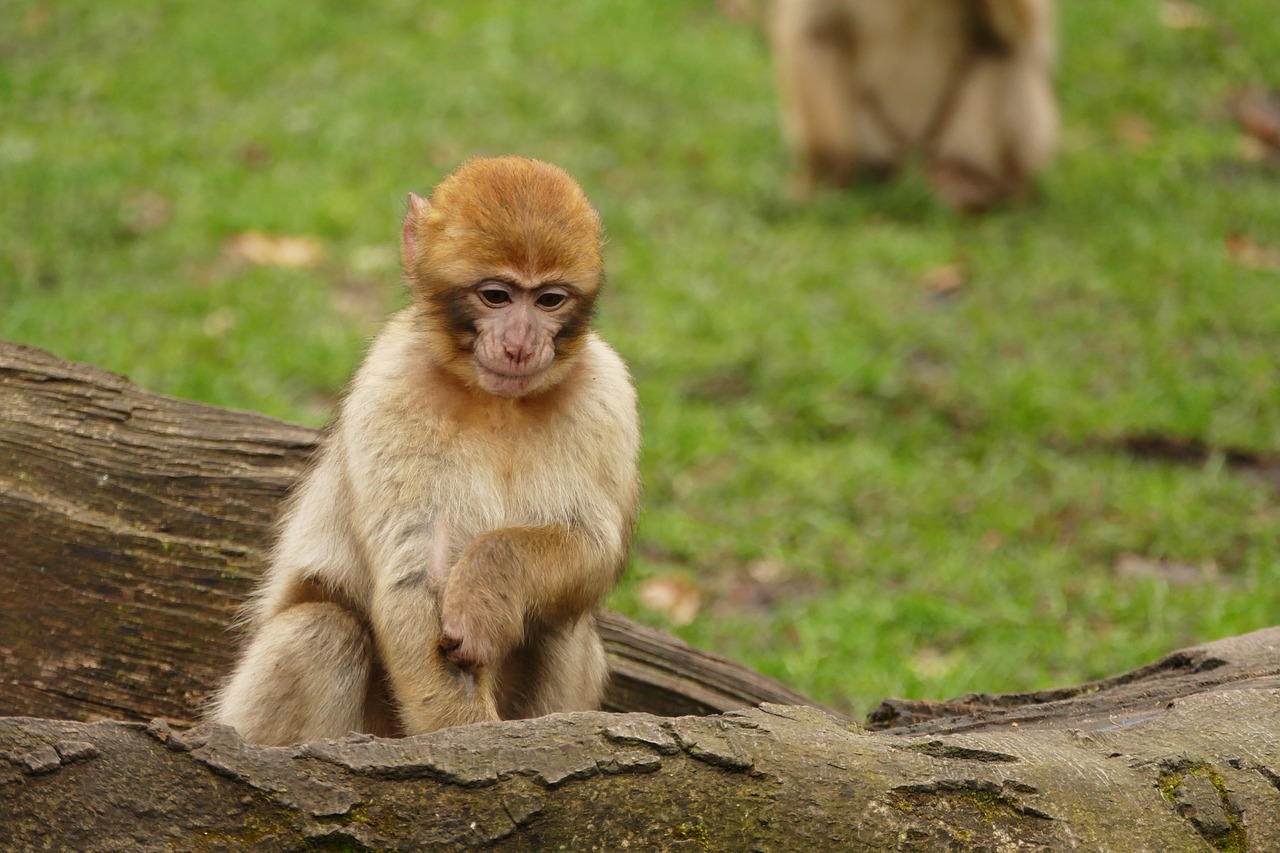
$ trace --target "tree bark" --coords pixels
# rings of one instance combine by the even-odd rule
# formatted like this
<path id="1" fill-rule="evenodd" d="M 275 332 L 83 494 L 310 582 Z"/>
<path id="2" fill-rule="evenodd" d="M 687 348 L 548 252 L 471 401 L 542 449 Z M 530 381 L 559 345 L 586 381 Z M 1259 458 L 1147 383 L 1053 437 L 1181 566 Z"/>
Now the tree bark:
<path id="1" fill-rule="evenodd" d="M 1149 712 L 1078 728 L 995 725 L 962 734 L 913 736 L 867 731 L 811 708 L 772 705 L 710 717 L 583 713 L 451 729 L 415 738 L 384 740 L 361 736 L 282 749 L 246 746 L 230 728 L 205 725 L 182 733 L 164 724 L 71 723 L 21 718 L 0 718 L 0 845 L 3 849 L 105 851 L 274 849 L 412 850 L 487 847 L 500 850 L 1006 850 L 1223 851 L 1275 850 L 1280 839 L 1280 693 L 1274 677 L 1264 683 L 1197 693 Z M 1274 653 L 1279 635 L 1257 639 Z"/>
<path id="2" fill-rule="evenodd" d="M 0 342 L 0 714 L 29 715 L 0 718 L 0 850 L 428 849 L 485 846 L 498 849 L 872 850 L 1280 850 L 1280 627 L 1184 650 L 1134 672 L 1079 687 L 1014 696 L 973 695 L 946 703 L 887 701 L 862 729 L 755 672 L 610 613 L 602 619 L 614 669 L 608 707 L 632 713 L 584 713 L 466 727 L 395 741 L 363 736 L 276 749 L 246 745 L 229 728 L 189 724 L 226 667 L 234 642 L 226 627 L 253 582 L 276 505 L 300 472 L 317 436 L 308 428 L 149 394 L 115 375 Z"/>

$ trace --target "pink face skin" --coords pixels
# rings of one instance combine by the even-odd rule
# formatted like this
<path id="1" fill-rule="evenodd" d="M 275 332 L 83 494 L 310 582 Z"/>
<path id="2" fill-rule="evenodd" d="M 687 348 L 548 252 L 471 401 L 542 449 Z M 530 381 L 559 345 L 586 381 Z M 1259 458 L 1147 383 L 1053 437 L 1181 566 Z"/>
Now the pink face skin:
<path id="1" fill-rule="evenodd" d="M 504 397 L 521 397 L 537 390 L 546 372 L 556 358 L 554 338 L 572 315 L 575 298 L 567 287 L 557 284 L 547 284 L 531 287 L 504 280 L 488 279 L 473 287 L 471 297 L 476 304 L 475 327 L 478 334 L 473 351 L 479 387 L 488 393 Z"/>

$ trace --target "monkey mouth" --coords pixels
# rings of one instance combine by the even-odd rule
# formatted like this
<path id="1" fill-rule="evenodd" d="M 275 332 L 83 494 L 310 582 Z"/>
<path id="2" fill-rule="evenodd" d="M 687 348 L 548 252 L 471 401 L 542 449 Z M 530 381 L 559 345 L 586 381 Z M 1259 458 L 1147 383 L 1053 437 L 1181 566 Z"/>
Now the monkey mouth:
<path id="1" fill-rule="evenodd" d="M 488 393 L 506 397 L 517 397 L 525 395 L 536 387 L 545 371 L 542 367 L 518 372 L 492 369 L 481 365 L 477 365 L 478 378 L 480 387 Z"/>

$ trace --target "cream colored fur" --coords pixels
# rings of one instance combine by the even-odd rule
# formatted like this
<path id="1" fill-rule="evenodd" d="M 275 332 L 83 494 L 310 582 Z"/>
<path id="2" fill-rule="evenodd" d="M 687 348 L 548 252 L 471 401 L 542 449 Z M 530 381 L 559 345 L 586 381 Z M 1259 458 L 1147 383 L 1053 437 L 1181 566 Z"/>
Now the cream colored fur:
<path id="1" fill-rule="evenodd" d="M 342 735 L 351 730 L 414 734 L 458 723 L 598 707 L 608 673 L 594 621 L 594 608 L 614 584 L 623 564 L 638 507 L 636 461 L 639 444 L 635 395 L 624 363 L 592 331 L 553 403 L 490 397 L 479 404 L 444 386 L 428 354 L 417 307 L 409 307 L 394 317 L 373 344 L 313 468 L 299 487 L 285 516 L 269 573 L 248 618 L 252 633 L 245 654 L 217 701 L 213 718 L 236 727 L 247 740 L 274 744 Z M 518 634 L 491 638 L 504 657 L 469 674 L 441 659 L 438 646 L 444 621 L 454 619 L 468 629 L 486 620 L 486 608 L 520 607 Z M 509 549 L 527 562 L 488 581 L 476 551 L 491 546 Z M 364 697 L 384 687 L 390 699 L 390 729 Z M 458 565 L 485 581 L 467 586 L 449 580 Z M 366 683 L 385 671 L 385 685 Z"/>

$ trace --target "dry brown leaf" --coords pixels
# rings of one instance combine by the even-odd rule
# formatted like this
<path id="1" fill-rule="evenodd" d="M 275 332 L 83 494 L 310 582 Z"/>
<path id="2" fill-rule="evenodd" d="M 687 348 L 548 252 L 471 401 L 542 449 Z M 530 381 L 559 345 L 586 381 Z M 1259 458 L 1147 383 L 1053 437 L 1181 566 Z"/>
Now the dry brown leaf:
<path id="1" fill-rule="evenodd" d="M 759 583 L 766 584 L 777 584 L 789 580 L 793 574 L 790 566 L 779 560 L 768 558 L 758 558 L 747 564 L 746 571 L 750 578 Z"/>
<path id="2" fill-rule="evenodd" d="M 248 168 L 257 170 L 265 167 L 271 160 L 271 150 L 262 143 L 250 142 L 241 146 L 238 152 L 238 156 L 242 164 Z"/>
<path id="3" fill-rule="evenodd" d="M 1280 154 L 1280 95 L 1259 90 L 1251 90 L 1236 98 L 1232 106 L 1232 112 L 1237 122 L 1246 135 L 1245 139 L 1261 145 L 1265 153 Z"/>
<path id="4" fill-rule="evenodd" d="M 1242 160 L 1249 163 L 1262 163 L 1280 153 L 1280 149 L 1272 149 L 1256 137 L 1245 134 L 1240 137 L 1238 148 L 1239 155 Z"/>
<path id="5" fill-rule="evenodd" d="M 208 337 L 215 338 L 222 338 L 237 325 L 238 316 L 232 309 L 225 307 L 215 310 L 205 317 L 203 325 L 203 330 Z"/>
<path id="6" fill-rule="evenodd" d="M 950 296 L 959 290 L 968 280 L 967 270 L 960 263 L 951 263 L 935 267 L 927 271 L 921 278 L 921 284 L 932 294 L 936 296 Z"/>
<path id="7" fill-rule="evenodd" d="M 1130 115 L 1122 115 L 1114 121 L 1114 131 L 1118 139 L 1130 148 L 1137 149 L 1145 148 L 1151 144 L 1154 138 L 1153 128 L 1150 122 L 1138 116 Z"/>
<path id="8" fill-rule="evenodd" d="M 322 244 L 314 238 L 307 236 L 271 235 L 256 231 L 249 231 L 231 238 L 224 243 L 224 252 L 228 257 L 255 265 L 294 268 L 313 267 L 321 262 L 324 252 Z"/>
<path id="9" fill-rule="evenodd" d="M 38 36 L 45 30 L 50 18 L 50 5 L 46 3 L 39 3 L 30 10 L 23 22 L 23 34 L 29 37 Z"/>
<path id="10" fill-rule="evenodd" d="M 128 193 L 122 201 L 119 216 L 121 227 L 127 233 L 135 236 L 151 232 L 160 228 L 170 220 L 172 213 L 172 204 L 168 199 L 158 193 L 148 190 L 136 190 Z"/>
<path id="11" fill-rule="evenodd" d="M 1207 17 L 1200 7 L 1184 0 L 1166 0 L 1161 6 L 1161 21 L 1166 28 L 1177 30 L 1203 29 L 1208 25 Z"/>
<path id="12" fill-rule="evenodd" d="M 1219 568 L 1216 562 L 1210 560 L 1197 565 L 1167 560 L 1149 558 L 1139 554 L 1127 553 L 1120 556 L 1115 567 L 1115 574 L 1121 578 L 1161 578 L 1173 585 L 1189 585 L 1213 580 L 1219 576 Z"/>
<path id="13" fill-rule="evenodd" d="M 716 0 L 717 10 L 726 17 L 737 22 L 752 23 L 760 19 L 760 7 L 752 0 Z"/>
<path id="14" fill-rule="evenodd" d="M 681 577 L 669 575 L 649 579 L 641 585 L 638 596 L 640 601 L 645 607 L 663 614 L 675 626 L 683 626 L 692 622 L 701 610 L 703 599 L 702 593 L 695 585 Z"/>
<path id="15" fill-rule="evenodd" d="M 1280 270 L 1280 249 L 1258 243 L 1248 236 L 1243 234 L 1233 234 L 1227 237 L 1226 245 L 1228 253 L 1232 260 L 1241 265 L 1251 269 L 1274 270 Z"/>

